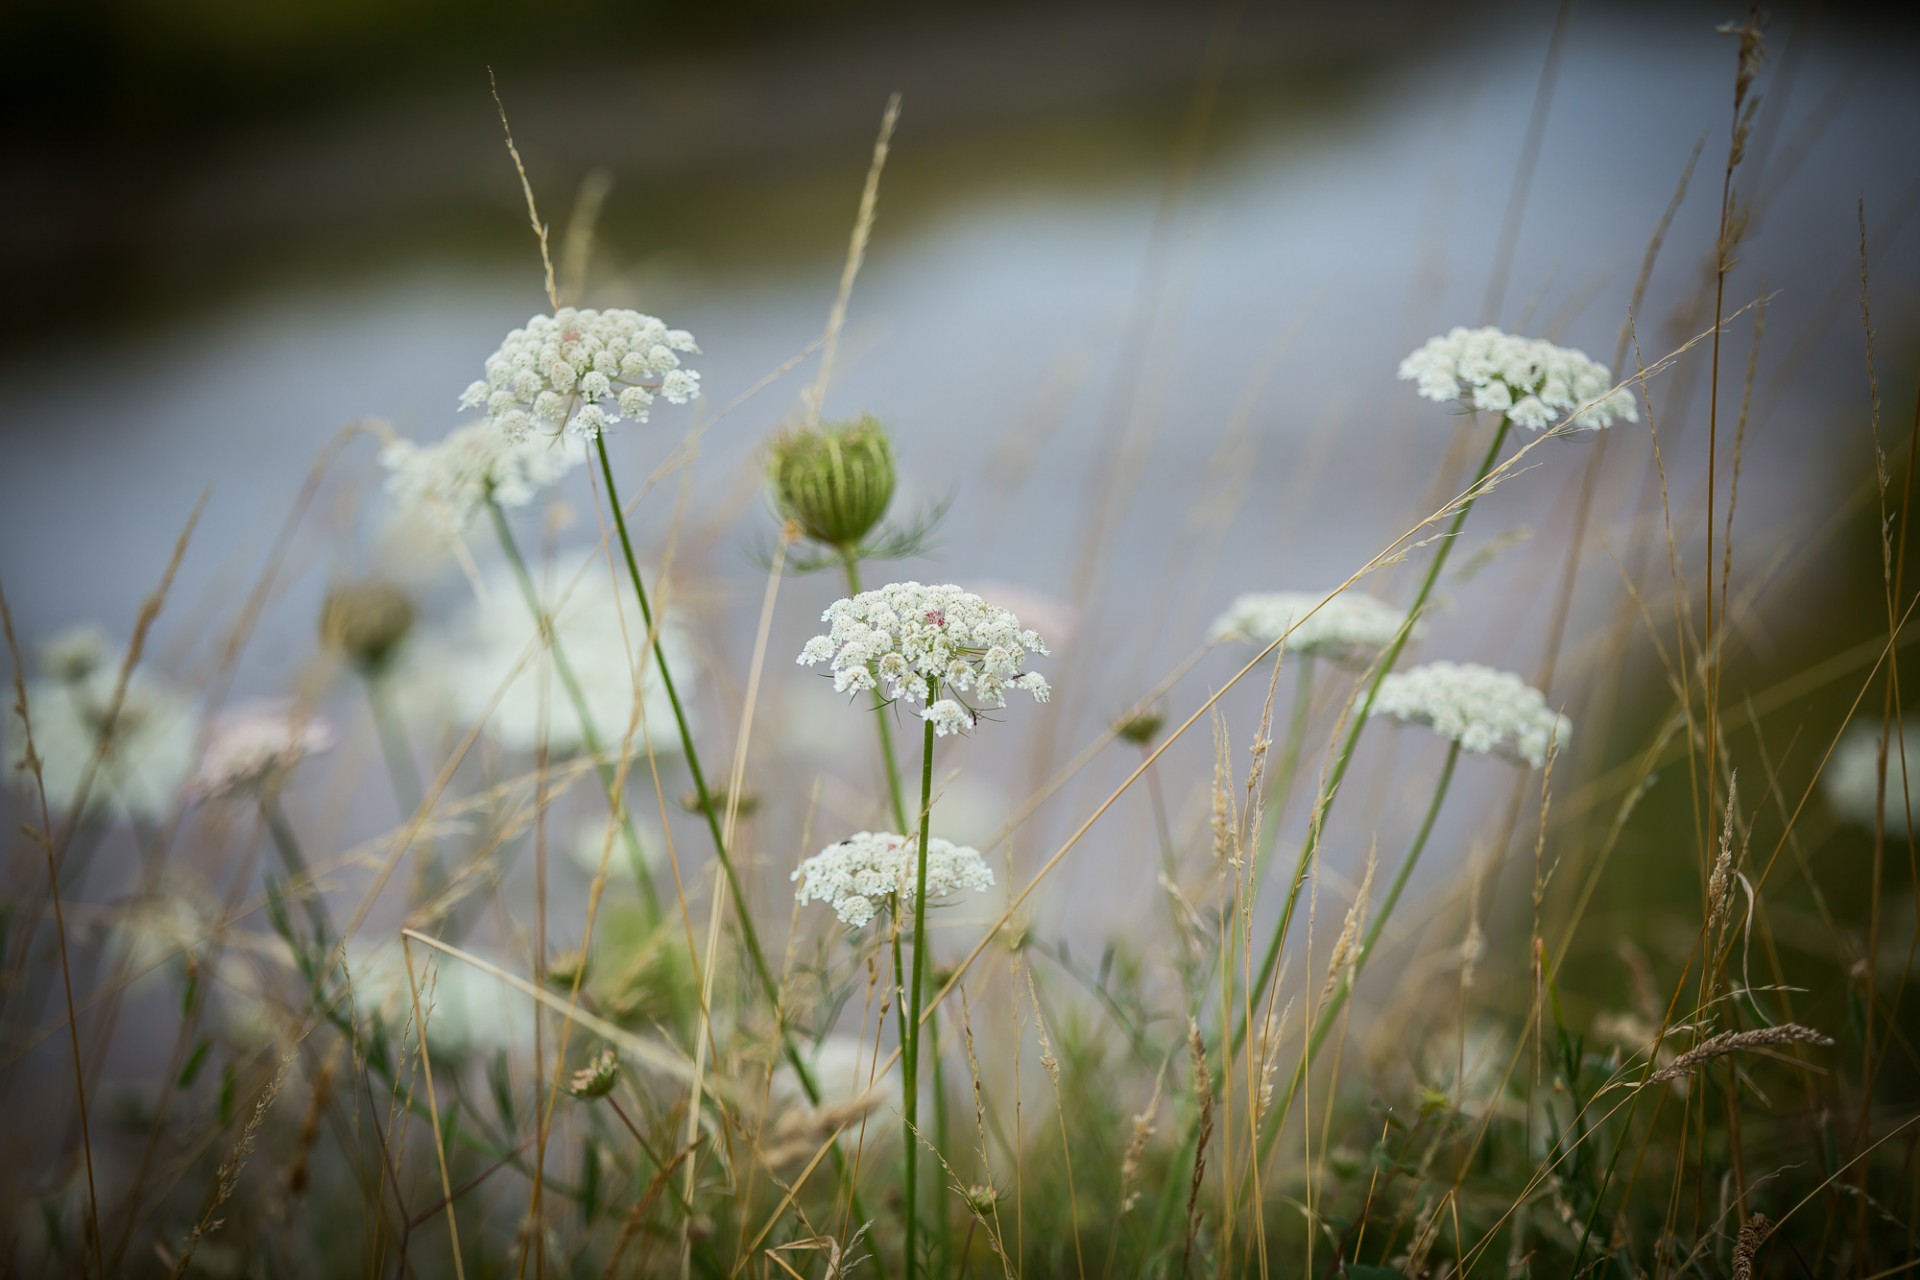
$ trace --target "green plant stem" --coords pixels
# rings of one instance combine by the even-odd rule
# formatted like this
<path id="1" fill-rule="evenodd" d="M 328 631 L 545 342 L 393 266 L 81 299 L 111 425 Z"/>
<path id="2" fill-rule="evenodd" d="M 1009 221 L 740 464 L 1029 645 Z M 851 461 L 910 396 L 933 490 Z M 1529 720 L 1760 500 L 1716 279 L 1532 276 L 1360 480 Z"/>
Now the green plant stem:
<path id="1" fill-rule="evenodd" d="M 580 721 L 582 739 L 592 757 L 612 813 L 620 828 L 623 843 L 635 873 L 649 922 L 658 922 L 661 912 L 656 890 L 646 870 L 638 838 L 613 761 L 608 759 L 592 721 L 584 693 L 560 643 L 556 628 L 547 614 L 501 507 L 489 497 L 488 507 L 496 533 L 527 606 L 534 619 L 553 662 L 553 668 Z"/>
<path id="2" fill-rule="evenodd" d="M 1385 677 L 1392 671 L 1436 585 L 1461 530 L 1477 499 L 1477 490 L 1491 472 L 1512 424 L 1503 416 L 1462 503 L 1435 552 L 1434 558 L 1400 628 L 1377 662 L 1374 675 L 1361 702 L 1355 707 L 1347 735 L 1319 798 L 1290 885 L 1282 917 L 1271 938 L 1253 990 L 1263 993 L 1276 965 L 1310 865 L 1329 814 Z M 1236 1052 L 1244 1041 L 1249 1025 L 1244 1014 L 1231 1041 L 1231 1049 Z"/>
<path id="3" fill-rule="evenodd" d="M 1450 746 L 1431 801 L 1416 836 L 1379 909 L 1365 933 L 1349 972 L 1339 979 L 1317 1017 L 1303 1055 L 1279 1106 L 1269 1113 L 1272 1120 L 1261 1129 L 1257 1160 L 1264 1164 L 1316 1053 L 1338 1019 L 1354 983 L 1378 944 L 1387 922 L 1396 906 L 1425 847 L 1450 786 L 1461 749 L 1457 741 Z"/>
<path id="4" fill-rule="evenodd" d="M 934 1109 L 934 1140 L 936 1149 L 943 1153 L 950 1149 L 948 1138 L 948 1115 L 945 1095 L 938 1011 L 936 1006 L 929 1019 L 929 1029 L 931 1056 L 929 1085 Z M 954 1274 L 947 1269 L 951 1266 L 951 1220 L 943 1199 L 936 1197 L 935 1236 L 936 1256 L 940 1275 Z"/>
<path id="5" fill-rule="evenodd" d="M 283 864 L 291 880 L 299 883 L 301 898 L 314 928 L 318 954 L 323 960 L 334 933 L 329 914 L 293 831 L 276 799 L 263 793 L 260 798 L 262 817 Z"/>
<path id="6" fill-rule="evenodd" d="M 812 1105 L 818 1106 L 822 1097 L 814 1073 L 799 1050 L 782 1011 L 779 985 L 766 958 L 735 868 L 727 850 L 725 837 L 699 762 L 697 750 L 671 672 L 637 564 L 603 434 L 594 438 L 600 469 L 628 572 L 652 645 L 663 688 L 667 693 L 696 793 L 714 845 L 716 856 L 726 880 L 735 916 L 757 978 L 766 993 L 784 1056 Z M 836 1169 L 847 1181 L 849 1204 L 854 1220 L 867 1220 L 838 1141 L 832 1146 Z M 883 1265 L 875 1254 L 876 1272 L 884 1277 Z"/>
<path id="7" fill-rule="evenodd" d="M 888 703 L 878 699 L 874 708 L 881 754 L 884 765 L 892 811 L 899 831 L 905 833 L 908 827 L 902 784 L 897 763 L 888 716 Z M 858 566 L 858 553 L 854 547 L 843 547 L 840 552 L 850 596 L 858 596 L 862 589 Z"/>
<path id="8" fill-rule="evenodd" d="M 927 948 L 925 931 L 926 881 L 930 827 L 931 792 L 935 730 L 931 719 L 924 727 L 920 812 L 914 902 L 914 951 L 909 990 L 910 1002 L 909 1037 L 903 1059 L 903 1097 L 905 1121 L 905 1264 L 907 1280 L 912 1280 L 918 1270 L 916 1255 L 917 1217 L 918 1087 L 919 1055 L 922 1031 L 923 988 Z"/>
<path id="9" fill-rule="evenodd" d="M 1345 739 L 1316 802 L 1305 841 L 1292 877 L 1281 918 L 1272 935 L 1252 991 L 1250 1006 L 1260 1003 L 1272 977 L 1324 826 L 1371 711 L 1381 685 L 1402 652 L 1442 572 L 1459 533 L 1476 502 L 1479 488 L 1492 471 L 1512 424 L 1504 415 L 1459 508 L 1438 546 L 1430 566 L 1400 628 L 1376 662 L 1374 674 L 1360 703 L 1355 707 Z M 1154 1240 L 1164 1239 L 1180 1198 L 1177 1180 L 1169 1180 L 1156 1211 Z M 1238 1052 L 1249 1029 L 1250 1014 L 1243 1012 L 1229 1043 L 1227 1058 Z M 1197 1138 L 1198 1113 L 1188 1122 L 1185 1146 L 1190 1147 Z"/>
<path id="10" fill-rule="evenodd" d="M 406 817 L 417 813 L 422 802 L 423 789 L 403 725 L 389 695 L 384 675 L 379 670 L 363 670 L 362 675 L 381 748 L 396 799 Z"/>

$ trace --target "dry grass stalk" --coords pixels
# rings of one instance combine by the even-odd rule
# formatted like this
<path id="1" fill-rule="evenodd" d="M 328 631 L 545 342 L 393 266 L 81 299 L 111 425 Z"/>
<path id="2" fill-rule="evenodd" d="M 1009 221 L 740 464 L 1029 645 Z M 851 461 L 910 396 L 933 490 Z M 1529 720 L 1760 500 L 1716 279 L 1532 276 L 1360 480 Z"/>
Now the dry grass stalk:
<path id="1" fill-rule="evenodd" d="M 1164 1067 L 1156 1075 L 1151 1096 L 1145 1107 L 1133 1116 L 1131 1132 L 1123 1158 L 1120 1174 L 1120 1196 L 1119 1215 L 1124 1215 L 1134 1207 L 1140 1194 L 1131 1190 L 1134 1180 L 1138 1177 L 1141 1162 L 1149 1142 L 1158 1130 L 1154 1122 L 1158 1110 L 1163 1088 L 1165 1072 Z"/>
<path id="2" fill-rule="evenodd" d="M 1205 1155 L 1213 1133 L 1213 1090 L 1205 1046 L 1197 1021 L 1190 1017 L 1188 1042 L 1194 1073 L 1193 1085 L 1200 1112 L 1193 1167 L 1185 1214 L 1186 1227 L 1181 1272 L 1184 1277 L 1190 1268 L 1192 1249 L 1198 1226 L 1198 1198 L 1205 1174 Z"/>
<path id="3" fill-rule="evenodd" d="M 1730 779 L 1726 815 L 1718 853 L 1709 881 L 1707 936 L 1711 943 L 1725 919 L 1733 859 L 1732 848 L 1737 800 L 1737 771 Z"/>
<path id="4" fill-rule="evenodd" d="M 1211 807 L 1209 821 L 1213 853 L 1217 865 L 1240 866 L 1238 833 L 1231 774 L 1231 750 L 1224 719 L 1216 710 L 1212 718 L 1215 753 L 1215 762 L 1211 790 Z"/>
<path id="5" fill-rule="evenodd" d="M 1329 958 L 1326 976 L 1316 1005 L 1323 1008 L 1332 997 L 1337 987 L 1344 981 L 1350 984 L 1353 972 L 1359 961 L 1358 940 L 1362 921 L 1366 913 L 1371 886 L 1377 863 L 1377 840 L 1370 847 L 1362 879 Z"/>
<path id="6" fill-rule="evenodd" d="M 258 1132 L 279 1092 L 298 1053 L 297 1043 L 284 1057 L 260 1098 L 232 1151 L 217 1171 L 212 1200 L 184 1242 L 178 1258 L 174 1260 L 169 1276 L 174 1280 L 185 1274 L 199 1242 L 221 1226 L 223 1221 L 215 1216 L 231 1196 L 247 1160 L 253 1150 Z"/>
<path id="7" fill-rule="evenodd" d="M 1678 1078 L 1700 1064 L 1735 1053 L 1762 1048 L 1804 1043 L 1827 1047 L 1835 1043 L 1831 1038 L 1802 1024 L 1787 1023 L 1776 1026 L 1738 1032 L 1727 1032 L 1714 1036 L 1675 1058 L 1673 1062 L 1650 1076 L 1647 1083 L 1658 1083 Z"/>

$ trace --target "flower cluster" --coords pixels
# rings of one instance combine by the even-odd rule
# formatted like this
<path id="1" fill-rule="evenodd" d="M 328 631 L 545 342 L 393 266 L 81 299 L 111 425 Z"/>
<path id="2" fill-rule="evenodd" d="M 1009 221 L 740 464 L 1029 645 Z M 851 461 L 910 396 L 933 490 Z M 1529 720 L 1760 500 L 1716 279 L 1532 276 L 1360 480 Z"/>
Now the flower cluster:
<path id="1" fill-rule="evenodd" d="M 698 353 L 698 348 L 688 331 L 669 328 L 658 318 L 631 310 L 562 308 L 551 316 L 539 315 L 509 334 L 498 351 L 485 362 L 485 378 L 472 383 L 461 396 L 462 408 L 486 408 L 487 423 L 504 431 L 509 440 L 523 440 L 538 428 L 551 435 L 566 431 L 589 441 L 606 427 L 623 419 L 644 423 L 656 395 L 678 405 L 699 395 L 699 374 L 681 367 L 679 353 Z"/>
<path id="2" fill-rule="evenodd" d="M 420 681 L 416 693 L 465 722 L 486 718 L 490 728 L 511 749 L 533 751 L 541 746 L 560 754 L 587 748 L 591 737 L 609 752 L 618 748 L 632 721 L 636 697 L 640 698 L 656 753 L 676 748 L 672 712 L 648 640 L 648 628 L 630 593 L 620 592 L 604 564 L 575 552 L 557 557 L 552 574 L 553 590 L 544 603 L 561 650 L 588 704 L 589 723 L 583 724 L 572 697 L 552 671 L 543 671 L 542 636 L 515 576 L 502 567 L 486 575 L 484 596 L 416 664 Z M 691 671 L 683 631 L 667 621 L 659 638 L 675 670 Z M 644 754 L 644 740 L 636 730 L 632 750 Z"/>
<path id="3" fill-rule="evenodd" d="M 933 723 L 939 735 L 960 732 L 974 723 L 974 711 L 956 699 L 937 697 L 942 687 L 956 694 L 970 694 L 981 707 L 1004 707 L 1006 689 L 1026 691 L 1039 703 L 1048 700 L 1050 687 L 1042 675 L 1021 669 L 1029 653 L 1047 654 L 1047 645 L 1033 630 L 1022 629 L 1016 615 L 954 585 L 930 586 L 905 581 L 834 602 L 821 617 L 830 624 L 830 633 L 810 639 L 797 660 L 802 666 L 830 661 L 836 692 L 856 693 L 881 688 L 887 698 L 928 704 L 920 714 Z"/>
<path id="4" fill-rule="evenodd" d="M 1603 429 L 1617 419 L 1632 422 L 1638 419 L 1632 396 L 1627 390 L 1613 391 L 1610 370 L 1578 350 L 1509 334 L 1491 327 L 1472 329 L 1457 327 L 1444 336 L 1434 338 L 1400 362 L 1398 378 L 1416 382 L 1421 396 L 1441 403 L 1463 398 L 1476 409 L 1501 413 L 1517 424 L 1539 432 L 1571 414 L 1573 427 L 1591 430 Z"/>
<path id="5" fill-rule="evenodd" d="M 914 901 L 918 847 L 916 841 L 894 833 L 859 832 L 805 860 L 790 878 L 803 883 L 798 893 L 799 902 L 828 901 L 844 923 L 857 928 L 870 922 L 878 910 L 898 894 L 903 909 Z M 969 889 L 983 892 L 994 883 L 993 874 L 978 851 L 938 838 L 928 839 L 926 882 L 928 902 Z"/>
<path id="6" fill-rule="evenodd" d="M 464 530 L 483 512 L 489 499 L 508 509 L 529 505 L 541 489 L 556 482 L 585 457 L 577 448 L 569 449 L 550 439 L 504 435 L 486 422 L 457 429 L 437 444 L 423 446 L 407 440 L 397 440 L 383 450 L 379 458 L 388 473 L 386 489 L 401 505 L 423 504 L 452 531 Z"/>
<path id="7" fill-rule="evenodd" d="M 259 702 L 235 707 L 222 714 L 188 789 L 191 796 L 202 800 L 255 786 L 288 769 L 306 757 L 330 750 L 336 738 L 328 722 L 310 715 L 297 715 L 283 703 Z"/>
<path id="8" fill-rule="evenodd" d="M 605 1097 L 612 1091 L 617 1078 L 619 1062 L 616 1052 L 610 1047 L 604 1047 L 581 1068 L 574 1073 L 566 1087 L 568 1093 L 577 1099 L 592 1100 Z"/>
<path id="9" fill-rule="evenodd" d="M 194 721 L 188 700 L 173 687 L 138 667 L 130 674 L 116 714 L 112 705 L 121 670 L 104 635 L 93 628 L 82 628 L 51 638 L 39 650 L 43 677 L 27 682 L 25 699 L 47 804 L 57 817 L 79 798 L 82 782 L 91 775 L 88 802 L 133 818 L 153 820 L 166 814 L 193 765 Z M 17 709 L 5 718 L 9 772 L 23 787 L 34 787 L 35 773 L 25 768 L 26 734 Z"/>
<path id="10" fill-rule="evenodd" d="M 1475 664 L 1434 662 L 1383 678 L 1370 713 L 1428 726 L 1469 752 L 1496 755 L 1510 762 L 1540 768 L 1545 762 L 1549 745 L 1564 746 L 1571 729 L 1569 720 L 1548 707 L 1542 694 L 1515 675 Z"/>
<path id="11" fill-rule="evenodd" d="M 1213 640 L 1243 640 L 1266 646 L 1285 634 L 1287 652 L 1304 656 L 1325 656 L 1344 663 L 1364 662 L 1391 642 L 1408 618 L 1404 610 L 1358 592 L 1344 591 L 1328 599 L 1326 594 L 1291 592 L 1241 594 L 1213 623 L 1209 633 Z M 1409 634 L 1418 635 L 1423 628 L 1418 622 Z"/>

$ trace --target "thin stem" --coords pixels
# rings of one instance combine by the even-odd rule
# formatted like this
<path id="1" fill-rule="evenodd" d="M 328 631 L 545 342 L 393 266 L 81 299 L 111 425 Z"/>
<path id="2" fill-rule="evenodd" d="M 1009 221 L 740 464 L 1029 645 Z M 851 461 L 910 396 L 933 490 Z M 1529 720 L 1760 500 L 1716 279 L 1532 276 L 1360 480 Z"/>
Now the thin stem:
<path id="1" fill-rule="evenodd" d="M 1255 985 L 1256 992 L 1263 991 L 1270 980 L 1297 905 L 1308 867 L 1317 849 L 1324 826 L 1385 677 L 1391 672 L 1434 588 L 1460 532 L 1477 499 L 1480 486 L 1492 470 L 1511 427 L 1511 420 L 1503 416 L 1464 500 L 1439 545 L 1426 576 L 1392 642 L 1381 655 L 1362 701 L 1355 708 L 1346 738 L 1315 807 L 1307 837 L 1295 869 L 1281 919 L 1272 936 Z M 1249 1026 L 1243 1015 L 1232 1040 L 1232 1050 L 1239 1050 Z"/>
<path id="2" fill-rule="evenodd" d="M 488 505 L 494 528 L 524 599 L 552 659 L 554 671 L 573 706 L 580 724 L 581 736 L 595 764 L 614 818 L 619 824 L 625 849 L 634 869 L 649 921 L 657 921 L 661 915 L 657 892 L 645 868 L 645 863 L 614 765 L 607 756 L 593 724 L 584 693 L 562 647 L 555 626 L 547 614 L 503 512 L 498 504 L 489 496 Z"/>
<path id="3" fill-rule="evenodd" d="M 1274 772 L 1261 808 L 1265 827 L 1250 877 L 1252 893 L 1257 894 L 1263 872 L 1276 842 L 1280 826 L 1281 809 L 1290 795 L 1295 782 L 1310 718 L 1314 661 L 1312 655 L 1303 653 L 1296 658 L 1296 682 L 1287 735 L 1284 741 L 1278 767 Z"/>
<path id="4" fill-rule="evenodd" d="M 898 830 L 903 833 L 909 828 L 902 785 L 893 744 L 887 702 L 877 700 L 874 709 L 882 758 L 884 764 L 890 802 Z M 858 596 L 862 591 L 858 565 L 858 551 L 851 546 L 840 549 L 850 596 Z"/>
<path id="5" fill-rule="evenodd" d="M 329 914 L 293 831 L 276 798 L 264 793 L 259 797 L 263 819 L 291 882 L 299 886 L 298 890 L 314 928 L 319 957 L 324 958 L 334 932 Z"/>
<path id="6" fill-rule="evenodd" d="M 423 788 L 403 724 L 390 698 L 384 676 L 378 670 L 365 670 L 363 679 L 382 752 L 397 801 L 404 815 L 410 816 L 418 811 L 422 802 Z"/>
<path id="7" fill-rule="evenodd" d="M 1262 1131 L 1258 1159 L 1264 1162 L 1317 1051 L 1335 1023 L 1356 980 L 1378 944 L 1387 921 L 1396 906 L 1425 847 L 1450 786 L 1461 749 L 1457 742 L 1451 744 L 1431 801 L 1416 836 L 1379 909 L 1366 932 L 1348 973 L 1340 978 L 1318 1016 L 1305 1051 L 1279 1107 L 1272 1112 L 1274 1123 Z"/>
<path id="8" fill-rule="evenodd" d="M 907 1280 L 912 1280 L 918 1270 L 915 1252 L 917 1229 L 917 1153 L 920 1137 L 918 1129 L 918 1072 L 927 946 L 925 933 L 926 885 L 930 824 L 931 794 L 935 729 L 930 719 L 924 727 L 920 812 L 914 902 L 914 952 L 909 993 L 911 1002 L 908 1045 L 904 1056 L 903 1096 L 905 1119 L 905 1264 Z"/>

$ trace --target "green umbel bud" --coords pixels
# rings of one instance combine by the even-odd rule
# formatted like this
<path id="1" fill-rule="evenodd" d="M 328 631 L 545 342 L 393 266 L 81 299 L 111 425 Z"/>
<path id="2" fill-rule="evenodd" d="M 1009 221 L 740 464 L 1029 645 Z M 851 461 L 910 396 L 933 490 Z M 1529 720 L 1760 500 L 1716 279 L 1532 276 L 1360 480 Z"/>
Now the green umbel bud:
<path id="1" fill-rule="evenodd" d="M 1151 745 L 1165 724 L 1165 716 L 1156 708 L 1145 708 L 1131 712 L 1116 724 L 1115 733 L 1121 740 L 1143 747 Z"/>
<path id="2" fill-rule="evenodd" d="M 371 580 L 335 586 L 328 594 L 323 605 L 320 629 L 324 642 L 366 672 L 375 672 L 383 668 L 412 628 L 415 608 L 408 594 L 393 583 Z"/>
<path id="3" fill-rule="evenodd" d="M 591 1100 L 606 1097 L 612 1090 L 616 1081 L 619 1063 L 615 1051 L 608 1046 L 589 1059 L 587 1065 L 575 1072 L 566 1088 L 571 1095 L 579 1099 Z"/>
<path id="4" fill-rule="evenodd" d="M 888 433 L 881 423 L 869 415 L 854 421 L 792 432 L 774 441 L 769 464 L 770 482 L 782 516 L 795 521 L 809 538 L 843 550 L 858 546 L 886 515 L 897 481 Z"/>

